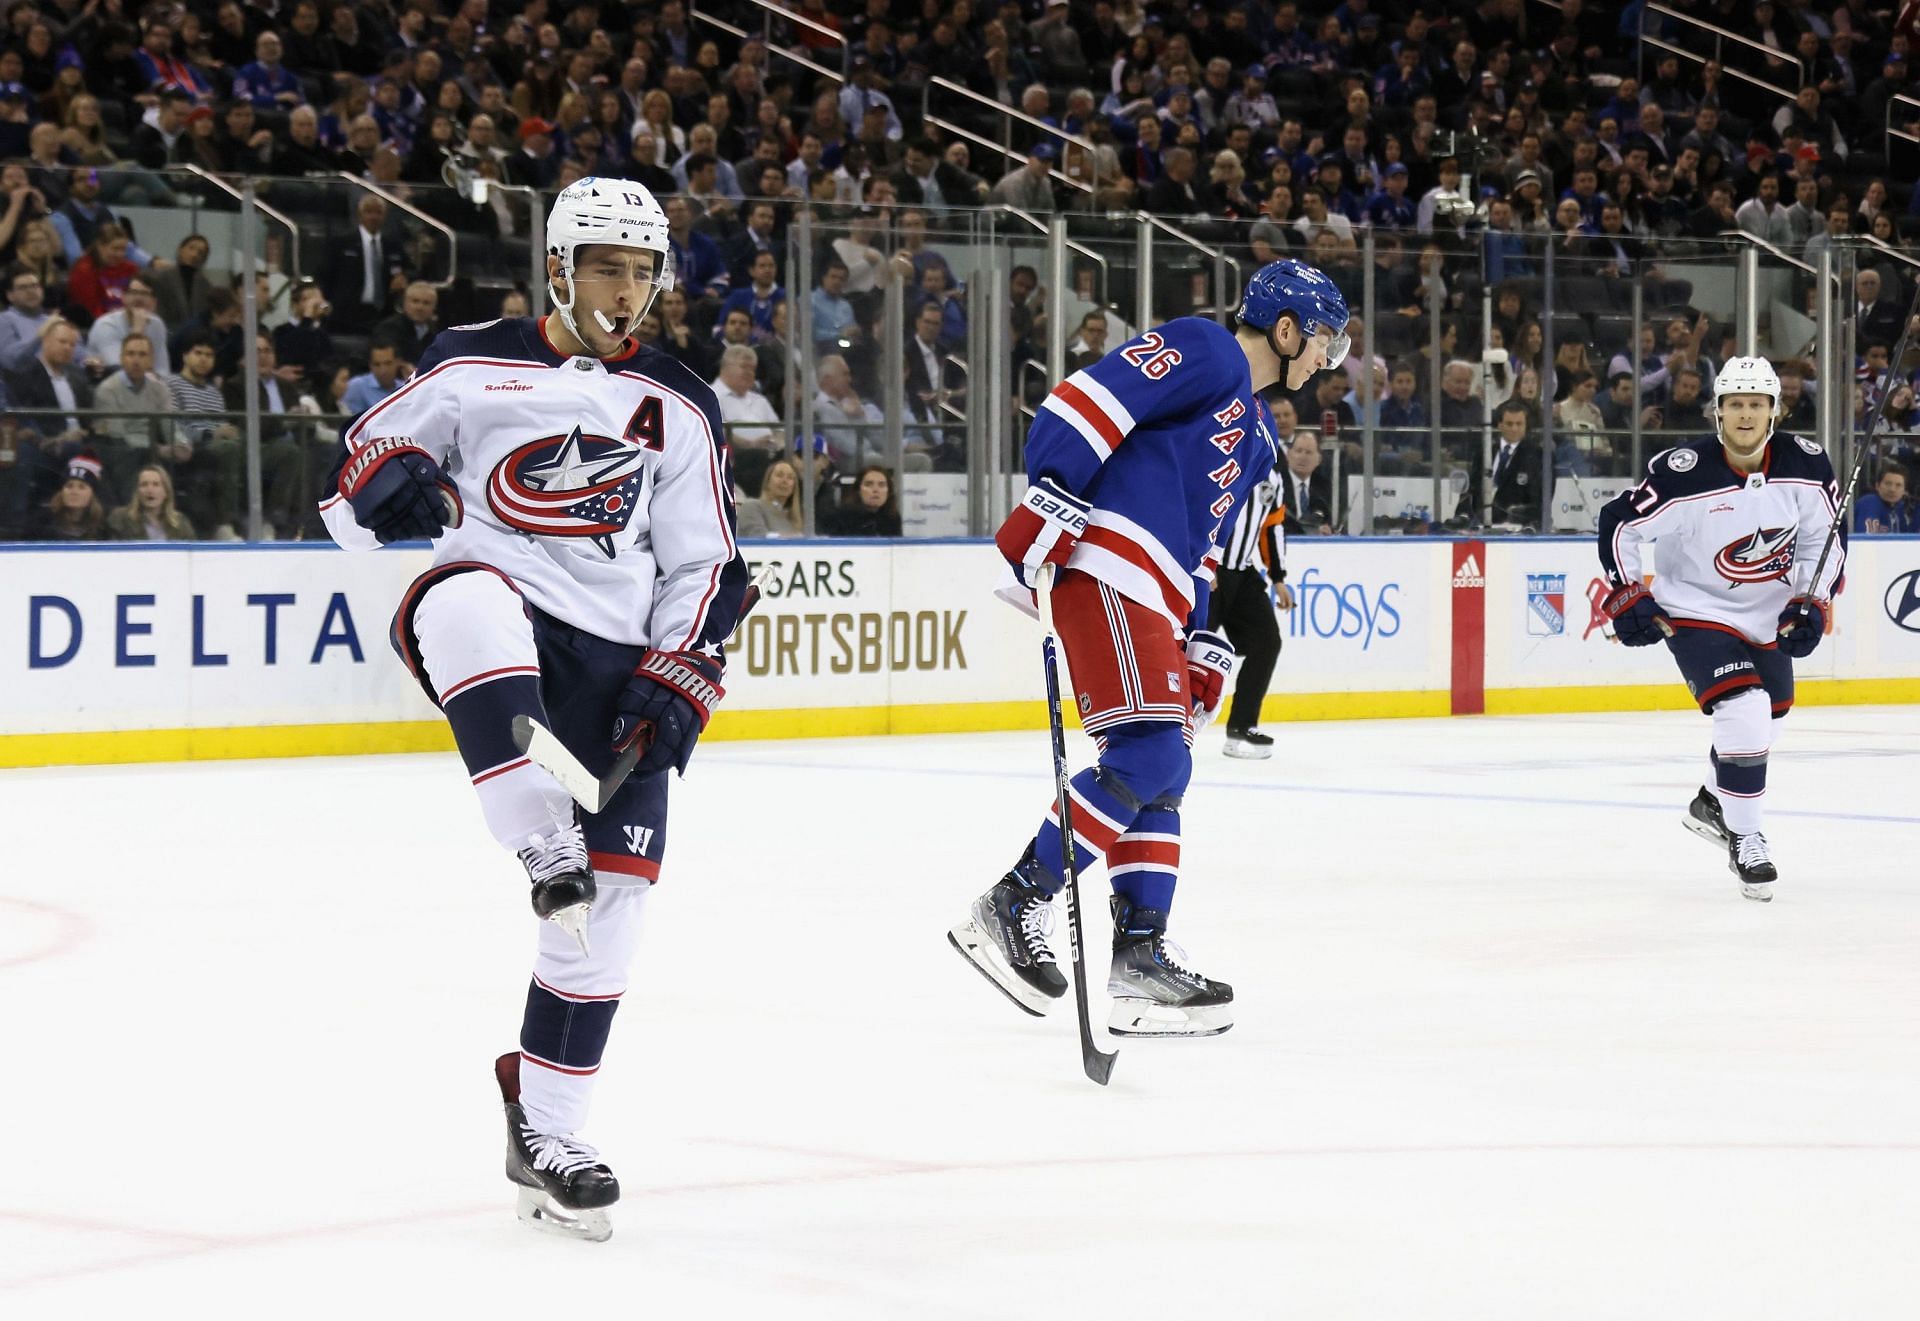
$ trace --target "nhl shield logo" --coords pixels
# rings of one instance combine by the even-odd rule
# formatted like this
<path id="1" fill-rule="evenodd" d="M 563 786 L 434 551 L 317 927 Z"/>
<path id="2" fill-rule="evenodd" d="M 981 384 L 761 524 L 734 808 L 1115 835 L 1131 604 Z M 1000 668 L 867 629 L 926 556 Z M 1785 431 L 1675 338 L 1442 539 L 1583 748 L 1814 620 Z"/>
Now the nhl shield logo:
<path id="1" fill-rule="evenodd" d="M 506 525 L 535 536 L 590 539 L 610 559 L 614 557 L 614 537 L 626 529 L 635 510 L 645 478 L 643 446 L 634 441 L 584 433 L 577 425 L 569 434 L 544 437 L 516 447 L 496 465 L 487 483 L 488 506 Z"/>
<path id="2" fill-rule="evenodd" d="M 1566 574 L 1527 574 L 1527 609 L 1526 630 L 1528 635 L 1539 637 L 1559 636 L 1565 633 L 1565 596 Z"/>

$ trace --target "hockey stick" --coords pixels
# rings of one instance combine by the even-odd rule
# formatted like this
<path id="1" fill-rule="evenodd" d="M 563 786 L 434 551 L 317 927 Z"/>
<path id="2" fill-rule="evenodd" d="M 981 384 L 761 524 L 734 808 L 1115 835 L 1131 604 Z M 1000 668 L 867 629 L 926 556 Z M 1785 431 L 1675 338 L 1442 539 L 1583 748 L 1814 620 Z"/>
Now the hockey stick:
<path id="1" fill-rule="evenodd" d="M 601 813 L 630 775 L 652 741 L 647 737 L 636 738 L 603 777 L 595 777 L 556 735 L 531 717 L 523 714 L 512 718 L 512 739 L 519 752 L 547 772 L 590 814 Z M 768 563 L 752 581 L 743 596 L 734 636 L 762 597 L 763 585 L 771 579 L 775 567 Z"/>
<path id="2" fill-rule="evenodd" d="M 1894 376 L 1899 369 L 1907 348 L 1914 320 L 1920 316 L 1920 285 L 1916 285 L 1916 292 L 1902 331 L 1881 381 L 1880 393 L 1868 418 L 1850 477 L 1836 505 L 1834 518 L 1807 588 L 1809 594 L 1816 591 L 1826 563 L 1837 541 L 1847 509 L 1857 490 L 1873 441 L 1873 435 L 1891 395 Z"/>
<path id="3" fill-rule="evenodd" d="M 1068 901 L 1069 925 L 1079 1037 L 1084 1071 L 1089 1079 L 1103 1086 L 1109 1082 L 1118 1052 L 1102 1052 L 1094 1042 L 1090 1020 L 1085 955 L 1082 940 L 1082 923 L 1062 714 L 1058 636 L 1051 606 L 1051 593 L 1058 566 L 1048 564 L 1040 570 L 1037 597 L 1044 630 L 1043 656 L 1054 774 Z"/>

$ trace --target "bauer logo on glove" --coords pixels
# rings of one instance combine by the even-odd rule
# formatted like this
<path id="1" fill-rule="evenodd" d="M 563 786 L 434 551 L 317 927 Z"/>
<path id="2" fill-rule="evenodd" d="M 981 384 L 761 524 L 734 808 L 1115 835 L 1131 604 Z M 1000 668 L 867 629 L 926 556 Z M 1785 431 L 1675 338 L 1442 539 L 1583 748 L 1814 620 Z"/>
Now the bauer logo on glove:
<path id="1" fill-rule="evenodd" d="M 1030 486 L 1019 503 L 996 534 L 996 545 L 1027 586 L 1034 586 L 1039 569 L 1046 564 L 1064 565 L 1087 528 L 1089 503 L 1044 478 Z"/>

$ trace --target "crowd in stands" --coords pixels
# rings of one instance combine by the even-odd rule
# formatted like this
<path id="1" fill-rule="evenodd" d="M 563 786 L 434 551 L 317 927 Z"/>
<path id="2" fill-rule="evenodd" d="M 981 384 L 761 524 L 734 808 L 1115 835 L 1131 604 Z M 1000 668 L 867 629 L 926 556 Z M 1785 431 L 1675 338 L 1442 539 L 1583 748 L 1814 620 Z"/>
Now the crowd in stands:
<path id="1" fill-rule="evenodd" d="M 243 524 L 245 363 L 259 362 L 263 507 L 270 535 L 308 535 L 336 420 L 395 390 L 444 323 L 524 311 L 530 208 L 577 177 L 611 174 L 647 184 L 664 202 L 677 278 L 636 334 L 714 383 L 732 439 L 744 518 L 773 535 L 792 530 L 802 478 L 816 482 L 819 527 L 857 534 L 899 525 L 894 473 L 871 466 L 897 400 L 907 470 L 964 471 L 968 420 L 987 375 L 969 362 L 981 206 L 1096 225 L 1143 210 L 1250 266 L 1292 254 L 1325 268 L 1358 310 L 1370 260 L 1376 312 L 1345 367 L 1282 403 L 1290 423 L 1359 462 L 1358 429 L 1372 411 L 1379 470 L 1394 476 L 1472 467 L 1456 521 L 1528 523 L 1548 432 L 1556 475 L 1623 475 L 1635 424 L 1652 438 L 1705 429 L 1715 367 L 1734 350 L 1733 326 L 1693 307 L 1688 260 L 1725 261 L 1737 230 L 1797 259 L 1846 254 L 1859 359 L 1854 381 L 1821 382 L 1812 351 L 1780 357 L 1789 427 L 1809 428 L 1821 388 L 1847 388 L 1863 421 L 1915 287 L 1907 257 L 1920 200 L 1888 153 L 1887 108 L 1912 88 L 1912 35 L 1864 0 L 1678 0 L 1671 6 L 1764 43 L 1714 54 L 1692 28 L 1654 15 L 1643 21 L 1691 57 L 1639 46 L 1642 8 L 1569 0 L 1254 0 L 1210 6 L 1158 0 L 790 0 L 793 24 L 746 0 L 551 3 L 547 0 L 224 0 L 145 6 L 120 0 L 14 0 L 0 32 L 0 534 L 234 535 Z M 1003 299 L 1016 403 L 1031 408 L 1056 315 L 1075 368 L 1138 329 L 1130 278 L 1107 281 L 1076 257 L 1063 290 L 1017 264 Z M 164 253 L 140 245 L 140 213 L 225 199 L 189 168 L 253 183 L 309 237 L 296 271 L 275 238 L 262 251 L 261 337 L 246 345 L 230 257 L 196 234 Z M 1877 429 L 1888 436 L 1874 522 L 1912 518 L 1902 485 L 1920 415 L 1905 361 Z M 1156 270 L 1155 317 L 1230 306 L 1233 293 Z M 805 211 L 816 239 L 799 287 L 792 228 Z M 887 321 L 888 286 L 901 289 L 901 324 Z M 461 279 L 437 227 L 458 235 Z M 1645 312 L 1635 356 L 1634 289 Z"/>

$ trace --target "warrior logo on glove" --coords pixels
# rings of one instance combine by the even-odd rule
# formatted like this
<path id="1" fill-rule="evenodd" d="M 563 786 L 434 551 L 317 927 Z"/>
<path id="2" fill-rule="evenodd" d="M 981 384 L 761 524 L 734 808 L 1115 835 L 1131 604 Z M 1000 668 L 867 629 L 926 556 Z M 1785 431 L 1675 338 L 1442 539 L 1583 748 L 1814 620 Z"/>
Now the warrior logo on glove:
<path id="1" fill-rule="evenodd" d="M 633 440 L 586 434 L 577 425 L 567 436 L 551 435 L 516 447 L 495 466 L 487 485 L 488 505 L 509 527 L 542 536 L 590 538 L 609 559 L 614 558 L 614 537 L 626 529 L 645 483 L 645 447 Z"/>

